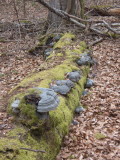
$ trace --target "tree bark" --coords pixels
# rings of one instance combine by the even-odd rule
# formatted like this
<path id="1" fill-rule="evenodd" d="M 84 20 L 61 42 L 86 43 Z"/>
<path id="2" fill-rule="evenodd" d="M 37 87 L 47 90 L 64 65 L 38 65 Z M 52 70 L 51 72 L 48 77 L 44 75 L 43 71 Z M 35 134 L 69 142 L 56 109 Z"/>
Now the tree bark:
<path id="1" fill-rule="evenodd" d="M 70 14 L 72 15 L 76 15 L 75 16 L 83 18 L 84 16 L 84 0 L 50 0 L 49 5 L 50 3 L 50 6 L 59 10 L 61 10 L 65 11 Z M 50 11 L 49 12 L 48 19 L 48 23 L 52 26 L 57 27 L 65 22 L 62 18 Z"/>

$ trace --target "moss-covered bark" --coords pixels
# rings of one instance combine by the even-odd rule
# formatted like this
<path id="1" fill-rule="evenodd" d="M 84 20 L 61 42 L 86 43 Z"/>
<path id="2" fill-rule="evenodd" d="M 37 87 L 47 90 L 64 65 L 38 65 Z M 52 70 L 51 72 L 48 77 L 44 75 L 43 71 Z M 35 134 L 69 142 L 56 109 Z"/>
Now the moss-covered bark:
<path id="1" fill-rule="evenodd" d="M 48 56 L 48 62 L 51 62 L 56 59 L 63 57 L 60 64 L 53 67 L 49 69 L 32 75 L 24 79 L 17 87 L 13 89 L 11 93 L 12 95 L 8 109 L 8 112 L 12 113 L 11 108 L 11 103 L 16 98 L 21 100 L 19 107 L 20 111 L 19 115 L 15 116 L 15 128 L 10 131 L 5 138 L 0 139 L 0 159 L 3 160 L 13 159 L 16 160 L 54 160 L 60 148 L 62 141 L 63 137 L 67 134 L 69 130 L 69 126 L 73 117 L 75 108 L 79 105 L 80 101 L 80 97 L 84 88 L 84 84 L 86 83 L 86 79 L 89 71 L 89 66 L 83 66 L 79 68 L 75 62 L 76 59 L 80 53 L 86 51 L 86 47 L 85 43 L 79 43 L 72 42 L 74 35 L 66 33 L 62 38 L 62 48 L 61 46 L 60 48 L 61 39 L 55 44 L 54 48 L 57 46 L 57 50 L 55 49 L 54 50 L 56 54 L 53 53 L 50 58 Z M 61 80 L 66 78 L 65 74 L 75 70 L 82 70 L 82 78 L 75 85 L 72 89 L 67 96 L 63 96 L 59 95 L 60 103 L 56 110 L 50 112 L 50 118 L 46 120 L 40 120 L 36 115 L 36 111 L 34 106 L 30 104 L 25 104 L 24 96 L 35 91 L 32 84 L 36 87 L 49 88 L 49 84 L 54 80 Z M 21 148 L 31 148 L 35 150 L 44 150 L 46 153 L 28 151 Z M 70 47 L 73 45 L 75 47 Z M 62 54 L 59 56 L 60 52 Z M 75 46 L 76 43 L 76 48 Z M 21 90 L 22 87 L 22 92 Z"/>

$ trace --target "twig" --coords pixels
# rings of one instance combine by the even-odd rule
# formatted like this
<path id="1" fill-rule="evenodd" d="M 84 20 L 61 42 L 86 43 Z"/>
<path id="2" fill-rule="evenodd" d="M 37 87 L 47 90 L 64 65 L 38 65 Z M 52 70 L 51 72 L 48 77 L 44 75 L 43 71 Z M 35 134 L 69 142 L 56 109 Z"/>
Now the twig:
<path id="1" fill-rule="evenodd" d="M 86 28 L 85 24 L 79 22 L 73 18 L 71 18 L 67 16 L 60 10 L 54 8 L 49 5 L 48 3 L 44 2 L 44 0 L 37 0 L 37 2 L 41 3 L 43 5 L 47 8 L 52 12 L 56 14 L 66 20 L 68 20 L 73 23 L 77 25 L 77 26 L 82 28 L 85 29 Z M 105 34 L 98 30 L 91 27 L 90 30 L 95 32 L 100 35 L 105 35 Z"/>
<path id="2" fill-rule="evenodd" d="M 107 22 L 103 20 L 99 21 L 91 20 L 85 20 L 81 18 L 79 18 L 75 16 L 69 14 L 63 11 L 60 11 L 67 16 L 68 16 L 75 19 L 79 21 L 91 23 L 90 24 L 97 22 L 95 23 L 99 23 L 99 25 L 103 25 L 108 29 L 113 32 L 117 34 L 120 34 L 120 32 L 119 32 L 115 29 L 112 28 Z M 117 23 L 117 25 L 118 25 L 118 24 Z M 120 24 L 119 23 L 119 25 L 120 25 Z"/>
<path id="3" fill-rule="evenodd" d="M 104 39 L 102 37 L 93 42 L 89 44 L 89 47 L 93 46 L 103 41 Z"/>
<path id="4" fill-rule="evenodd" d="M 22 147 L 19 149 L 26 150 L 36 152 L 40 152 L 45 153 L 47 151 L 41 150 L 36 150 L 28 148 L 24 148 Z"/>
<path id="5" fill-rule="evenodd" d="M 92 9 L 83 15 L 85 15 L 85 16 L 89 14 L 89 13 L 93 11 L 93 9 Z"/>

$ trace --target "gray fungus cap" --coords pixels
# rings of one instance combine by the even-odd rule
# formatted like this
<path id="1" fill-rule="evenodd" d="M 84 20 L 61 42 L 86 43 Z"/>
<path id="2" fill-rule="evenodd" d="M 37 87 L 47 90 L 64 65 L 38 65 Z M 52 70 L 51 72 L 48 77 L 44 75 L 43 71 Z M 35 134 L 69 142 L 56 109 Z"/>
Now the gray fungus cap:
<path id="1" fill-rule="evenodd" d="M 87 81 L 85 87 L 86 88 L 90 88 L 94 85 L 94 81 L 90 79 L 87 79 Z"/>
<path id="2" fill-rule="evenodd" d="M 69 79 L 67 80 L 59 80 L 55 81 L 56 83 L 56 85 L 61 86 L 62 85 L 66 85 L 71 88 L 74 87 L 75 84 L 70 80 Z"/>
<path id="3" fill-rule="evenodd" d="M 65 95 L 70 91 L 71 87 L 66 86 L 68 85 L 64 85 L 56 86 L 58 85 L 55 85 L 51 86 L 51 88 L 52 89 L 56 92 L 60 94 Z"/>
<path id="4" fill-rule="evenodd" d="M 78 82 L 80 80 L 81 76 L 79 71 L 72 71 L 74 72 L 69 72 L 67 76 L 70 80 L 74 82 Z"/>
<path id="5" fill-rule="evenodd" d="M 40 94 L 40 98 L 41 98 L 39 102 L 38 101 L 37 112 L 41 113 L 44 112 L 48 112 L 55 109 L 59 104 L 60 101 L 57 94 L 53 91 L 55 90 L 44 88 L 37 88 L 41 91 L 43 92 Z"/>
<path id="6" fill-rule="evenodd" d="M 19 109 L 20 100 L 18 99 L 14 100 L 14 101 L 11 105 L 12 109 L 14 113 L 19 113 L 20 110 Z"/>
<path id="7" fill-rule="evenodd" d="M 78 65 L 89 65 L 90 63 L 90 65 L 94 64 L 94 60 L 92 58 L 89 54 L 82 54 L 80 58 L 81 59 L 79 59 L 76 61 Z"/>

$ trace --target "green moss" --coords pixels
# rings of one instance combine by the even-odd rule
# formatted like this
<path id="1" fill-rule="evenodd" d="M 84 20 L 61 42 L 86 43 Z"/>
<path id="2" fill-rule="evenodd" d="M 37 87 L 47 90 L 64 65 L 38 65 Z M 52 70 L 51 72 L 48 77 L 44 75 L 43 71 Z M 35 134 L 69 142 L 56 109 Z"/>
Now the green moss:
<path id="1" fill-rule="evenodd" d="M 120 37 L 120 35 L 112 32 L 108 32 L 107 34 L 109 34 L 107 35 L 115 39 Z"/>
<path id="2" fill-rule="evenodd" d="M 67 105 L 66 99 L 64 97 L 60 97 L 60 104 L 58 108 L 57 106 L 57 109 L 53 111 L 50 112 L 50 114 L 52 126 L 56 128 L 57 126 L 57 131 L 58 129 L 59 133 L 62 131 L 64 131 L 66 134 L 68 130 L 68 128 L 65 128 L 67 124 L 67 127 L 70 122 L 71 122 L 72 118 L 72 113 L 68 106 Z M 60 126 L 62 127 L 59 127 Z M 65 129 L 62 129 L 63 128 Z"/>
<path id="3" fill-rule="evenodd" d="M 5 74 L 1 73 L 0 74 L 0 78 L 1 78 L 5 76 Z"/>
<path id="4" fill-rule="evenodd" d="M 32 22 L 28 20 L 20 20 L 20 23 L 27 24 L 32 24 Z"/>
<path id="5" fill-rule="evenodd" d="M 103 134 L 101 133 L 97 133 L 94 135 L 96 139 L 100 140 L 105 138 L 107 137 Z"/>
<path id="6" fill-rule="evenodd" d="M 63 53 L 57 53 L 58 58 L 59 57 L 63 56 Z"/>
<path id="7" fill-rule="evenodd" d="M 98 9 L 103 9 L 108 8 L 113 6 L 111 5 L 94 5 L 89 8 L 93 9 L 95 8 Z"/>
<path id="8" fill-rule="evenodd" d="M 22 123 L 30 126 L 34 124 L 35 122 L 35 125 L 38 121 L 38 117 L 36 115 L 36 111 L 35 106 L 31 105 L 32 104 L 27 104 L 24 102 L 22 102 L 19 107 L 22 115 L 24 115 L 21 119 L 21 121 Z"/>
<path id="9" fill-rule="evenodd" d="M 46 128 L 45 123 L 37 118 L 36 113 L 34 106 L 25 103 L 23 99 L 20 105 L 21 115 L 21 120 L 19 117 L 19 121 L 29 127 L 33 135 L 33 130 L 35 129 L 39 132 L 40 138 L 39 140 L 34 138 L 34 136 L 32 137 L 28 131 L 27 139 L 26 137 L 25 139 L 25 143 L 29 146 L 27 146 L 29 149 L 32 144 L 33 148 L 42 148 L 43 150 L 47 150 L 47 153 L 43 154 L 38 153 L 37 157 L 39 154 L 40 159 L 47 160 L 51 160 L 55 159 L 56 154 L 58 153 L 63 136 L 67 134 L 69 129 L 69 125 L 71 122 L 73 115 L 74 110 L 79 104 L 79 99 L 81 94 L 84 87 L 84 83 L 85 83 L 88 71 L 88 70 L 87 66 L 85 69 L 85 66 L 82 72 L 83 72 L 83 76 L 68 95 L 67 97 L 61 97 L 60 95 L 60 104 L 55 111 L 50 111 L 50 119 L 49 124 L 50 130 L 46 130 Z M 57 66 L 53 69 L 46 71 L 46 75 L 52 79 L 63 79 L 65 74 L 66 73 L 78 68 L 72 64 L 73 65 L 69 64 L 69 61 L 65 61 L 64 64 Z M 18 136 L 18 132 L 14 131 L 13 130 L 13 134 L 15 138 Z M 23 134 L 25 134 L 24 129 L 23 131 L 19 129 L 18 130 L 24 138 Z M 42 83 L 42 86 L 40 87 L 46 86 L 49 81 L 45 81 L 45 84 Z M 41 74 L 42 76 L 42 71 Z"/>
<path id="10" fill-rule="evenodd" d="M 56 35 L 54 34 L 48 34 L 41 36 L 41 34 L 39 38 L 38 36 L 38 42 L 37 46 L 34 47 L 29 50 L 29 53 L 34 54 L 38 53 L 39 55 L 41 51 L 41 54 L 44 54 L 42 53 L 44 50 L 45 45 L 46 47 L 46 42 L 50 39 L 51 39 Z"/>
<path id="11" fill-rule="evenodd" d="M 1 37 L 0 38 L 0 42 L 5 42 L 5 38 Z"/>
<path id="12" fill-rule="evenodd" d="M 59 41 L 54 45 L 54 49 L 60 49 L 70 44 L 73 38 L 74 40 L 75 36 L 71 33 L 65 33 Z"/>
<path id="13" fill-rule="evenodd" d="M 78 71 L 78 68 L 74 65 L 75 66 L 70 66 L 70 62 L 66 63 L 64 63 L 60 65 L 59 65 L 54 68 L 47 70 L 34 74 L 31 76 L 29 76 L 22 81 L 19 85 L 12 90 L 12 93 L 15 89 L 16 90 L 19 88 L 27 88 L 25 87 L 30 86 L 30 84 L 38 79 L 42 79 L 41 80 L 37 85 L 38 86 L 44 87 L 48 87 L 50 82 L 53 80 L 60 79 L 64 79 L 64 74 L 73 70 L 73 69 L 77 69 Z"/>
<path id="14" fill-rule="evenodd" d="M 84 48 L 85 50 L 87 47 L 87 46 L 85 42 L 86 41 L 81 41 L 80 44 L 80 46 Z"/>
<path id="15" fill-rule="evenodd" d="M 19 139 L 15 138 L 3 138 L 1 139 L 0 140 L 0 159 L 3 160 L 10 160 L 14 159 L 19 160 L 23 159 L 26 160 L 36 160 L 36 153 L 34 152 L 30 152 L 25 150 L 19 149 L 23 147 L 25 148 L 29 148 L 29 146 L 27 144 L 23 143 L 21 143 Z"/>
<path id="16" fill-rule="evenodd" d="M 24 159 L 27 160 L 37 160 L 35 159 L 42 160 L 51 160 L 55 159 L 55 157 L 59 150 L 62 139 L 59 135 L 56 129 L 48 131 L 39 139 L 36 139 L 29 134 L 26 130 L 19 128 L 15 128 L 17 129 L 13 129 L 10 134 L 7 135 L 7 138 L 4 138 L 0 139 L 0 159 L 3 160 L 13 159 L 20 160 Z M 45 153 L 38 152 L 40 153 L 38 153 L 22 149 L 20 148 L 25 148 L 29 149 L 30 148 L 36 150 L 42 150 L 47 152 Z M 13 136 L 14 135 L 16 136 Z M 57 147 L 54 147 L 55 146 Z"/>
<path id="17" fill-rule="evenodd" d="M 9 132 L 8 131 L 7 136 L 11 138 L 18 137 L 18 136 L 26 134 L 26 132 L 24 128 L 22 127 L 19 127 L 15 128 Z"/>

